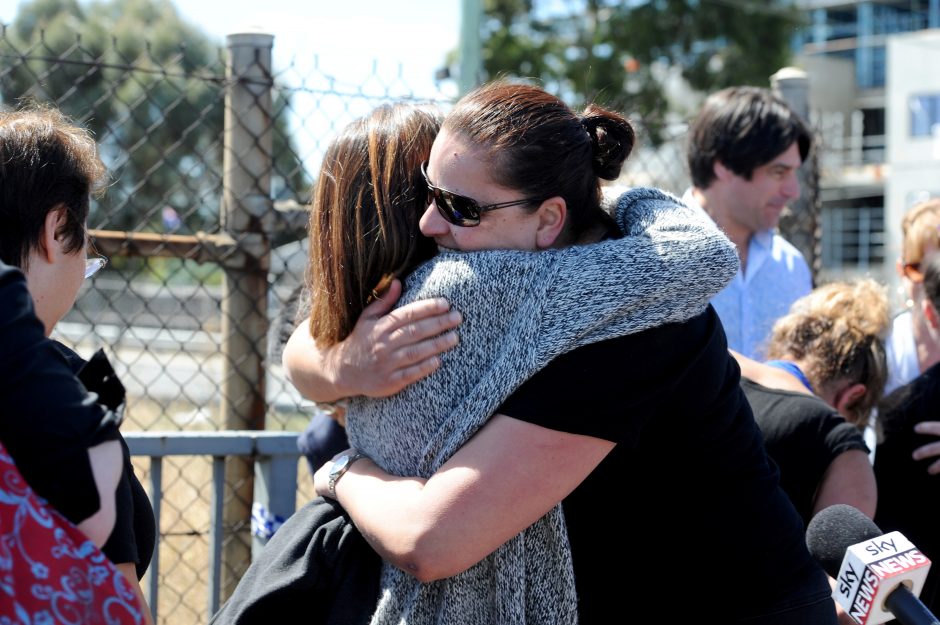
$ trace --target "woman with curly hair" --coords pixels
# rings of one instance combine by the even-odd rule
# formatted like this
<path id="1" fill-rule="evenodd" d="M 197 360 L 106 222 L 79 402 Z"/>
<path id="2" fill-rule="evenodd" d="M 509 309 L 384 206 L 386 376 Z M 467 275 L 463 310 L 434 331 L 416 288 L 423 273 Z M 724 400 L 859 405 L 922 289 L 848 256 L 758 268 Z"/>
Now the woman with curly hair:
<path id="1" fill-rule="evenodd" d="M 870 516 L 874 516 L 877 496 L 874 478 L 862 432 L 868 423 L 873 408 L 881 397 L 887 375 L 883 338 L 889 323 L 886 290 L 872 279 L 850 282 L 838 282 L 819 287 L 793 304 L 789 313 L 774 324 L 768 348 L 768 361 L 763 364 L 737 357 L 742 367 L 742 385 L 764 436 L 768 452 L 781 469 L 781 484 L 807 523 L 818 510 L 836 503 L 850 504 Z"/>

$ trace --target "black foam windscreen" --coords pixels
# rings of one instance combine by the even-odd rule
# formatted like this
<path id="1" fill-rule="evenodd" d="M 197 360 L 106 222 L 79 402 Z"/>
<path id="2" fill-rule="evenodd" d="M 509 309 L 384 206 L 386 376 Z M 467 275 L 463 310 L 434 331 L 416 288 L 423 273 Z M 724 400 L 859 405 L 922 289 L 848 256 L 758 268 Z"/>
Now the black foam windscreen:
<path id="1" fill-rule="evenodd" d="M 835 504 L 822 510 L 813 517 L 807 527 L 806 542 L 811 555 L 819 562 L 830 577 L 837 577 L 847 549 L 853 545 L 878 537 L 883 533 L 873 521 L 856 508 L 846 504 Z"/>

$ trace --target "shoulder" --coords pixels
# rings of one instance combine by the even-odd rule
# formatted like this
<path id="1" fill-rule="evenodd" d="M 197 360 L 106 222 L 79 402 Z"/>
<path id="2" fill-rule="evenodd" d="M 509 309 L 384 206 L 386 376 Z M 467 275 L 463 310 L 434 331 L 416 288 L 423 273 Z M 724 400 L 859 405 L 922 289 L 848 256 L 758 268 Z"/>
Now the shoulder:
<path id="1" fill-rule="evenodd" d="M 27 290 L 25 278 L 20 270 L 0 262 L 0 325 L 6 325 L 25 313 L 32 311 L 32 304 Z"/>
<path id="2" fill-rule="evenodd" d="M 552 361 L 553 368 L 573 372 L 581 370 L 592 372 L 604 371 L 609 368 L 611 376 L 617 379 L 633 376 L 641 377 L 657 367 L 666 366 L 678 367 L 677 361 L 691 355 L 700 356 L 704 346 L 709 345 L 716 337 L 717 316 L 710 305 L 705 312 L 685 321 L 664 324 L 637 332 L 605 339 L 579 346 L 559 356 Z"/>
<path id="3" fill-rule="evenodd" d="M 499 289 L 533 281 L 538 271 L 551 265 L 556 257 L 551 251 L 533 252 L 510 250 L 492 250 L 476 252 L 445 251 L 416 268 L 405 280 L 405 293 L 401 303 L 431 296 L 446 295 L 455 290 L 480 288 L 484 283 L 487 289 Z"/>
<path id="4" fill-rule="evenodd" d="M 779 260 L 798 268 L 802 268 L 808 270 L 808 266 L 804 257 L 801 251 L 781 235 L 775 232 L 771 237 L 772 245 L 772 254 L 775 260 Z"/>
<path id="5" fill-rule="evenodd" d="M 25 276 L 19 268 L 6 264 L 0 260 L 0 286 L 4 287 L 9 284 L 19 282 L 25 284 Z"/>
<path id="6" fill-rule="evenodd" d="M 767 387 L 749 379 L 742 378 L 741 386 L 756 412 L 761 408 L 771 409 L 791 413 L 801 419 L 810 420 L 833 416 L 838 416 L 834 409 L 816 396 L 794 391 Z"/>
<path id="7" fill-rule="evenodd" d="M 831 447 L 840 452 L 855 449 L 867 450 L 862 432 L 850 424 L 834 409 L 817 396 L 785 390 L 766 388 L 748 379 L 742 379 L 741 386 L 753 410 L 755 418 L 767 440 L 775 442 L 785 437 L 796 436 L 807 444 L 814 440 L 820 445 Z"/>
<path id="8" fill-rule="evenodd" d="M 884 399 L 879 407 L 879 420 L 884 428 L 885 434 L 889 434 L 890 430 L 897 427 L 904 428 L 921 420 L 932 418 L 936 405 L 940 404 L 940 364 L 936 364 L 907 384 L 896 389 Z"/>
<path id="9" fill-rule="evenodd" d="M 783 237 L 777 233 L 773 233 L 771 240 L 770 258 L 771 262 L 765 265 L 779 275 L 788 277 L 788 285 L 793 286 L 799 285 L 801 289 L 807 292 L 812 288 L 812 279 L 810 269 L 801 251 Z"/>

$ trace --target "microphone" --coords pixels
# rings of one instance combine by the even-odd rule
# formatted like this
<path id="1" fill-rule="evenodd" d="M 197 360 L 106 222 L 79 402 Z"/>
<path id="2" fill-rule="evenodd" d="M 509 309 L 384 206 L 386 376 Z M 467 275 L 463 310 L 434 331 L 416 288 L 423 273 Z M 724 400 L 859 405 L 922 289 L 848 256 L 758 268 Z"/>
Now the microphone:
<path id="1" fill-rule="evenodd" d="M 874 522 L 857 509 L 845 504 L 837 504 L 825 508 L 813 517 L 807 527 L 806 540 L 809 551 L 835 581 L 833 598 L 855 622 L 861 625 L 877 625 L 896 618 L 903 625 L 940 625 L 940 622 L 918 598 L 930 567 L 930 560 L 899 532 L 883 534 Z"/>

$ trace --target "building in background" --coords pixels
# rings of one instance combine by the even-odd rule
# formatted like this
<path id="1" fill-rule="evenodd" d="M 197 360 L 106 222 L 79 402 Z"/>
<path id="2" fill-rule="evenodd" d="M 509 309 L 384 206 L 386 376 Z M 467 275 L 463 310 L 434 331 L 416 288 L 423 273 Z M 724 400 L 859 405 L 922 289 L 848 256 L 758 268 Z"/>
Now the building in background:
<path id="1" fill-rule="evenodd" d="M 822 209 L 822 279 L 866 273 L 889 283 L 895 282 L 894 264 L 900 250 L 900 216 L 916 201 L 940 194 L 940 73 L 936 72 L 940 52 L 940 0 L 871 0 L 850 2 L 834 0 L 796 0 L 807 15 L 807 25 L 794 36 L 795 64 L 808 71 L 810 82 L 810 105 L 824 144 L 819 156 Z"/>

